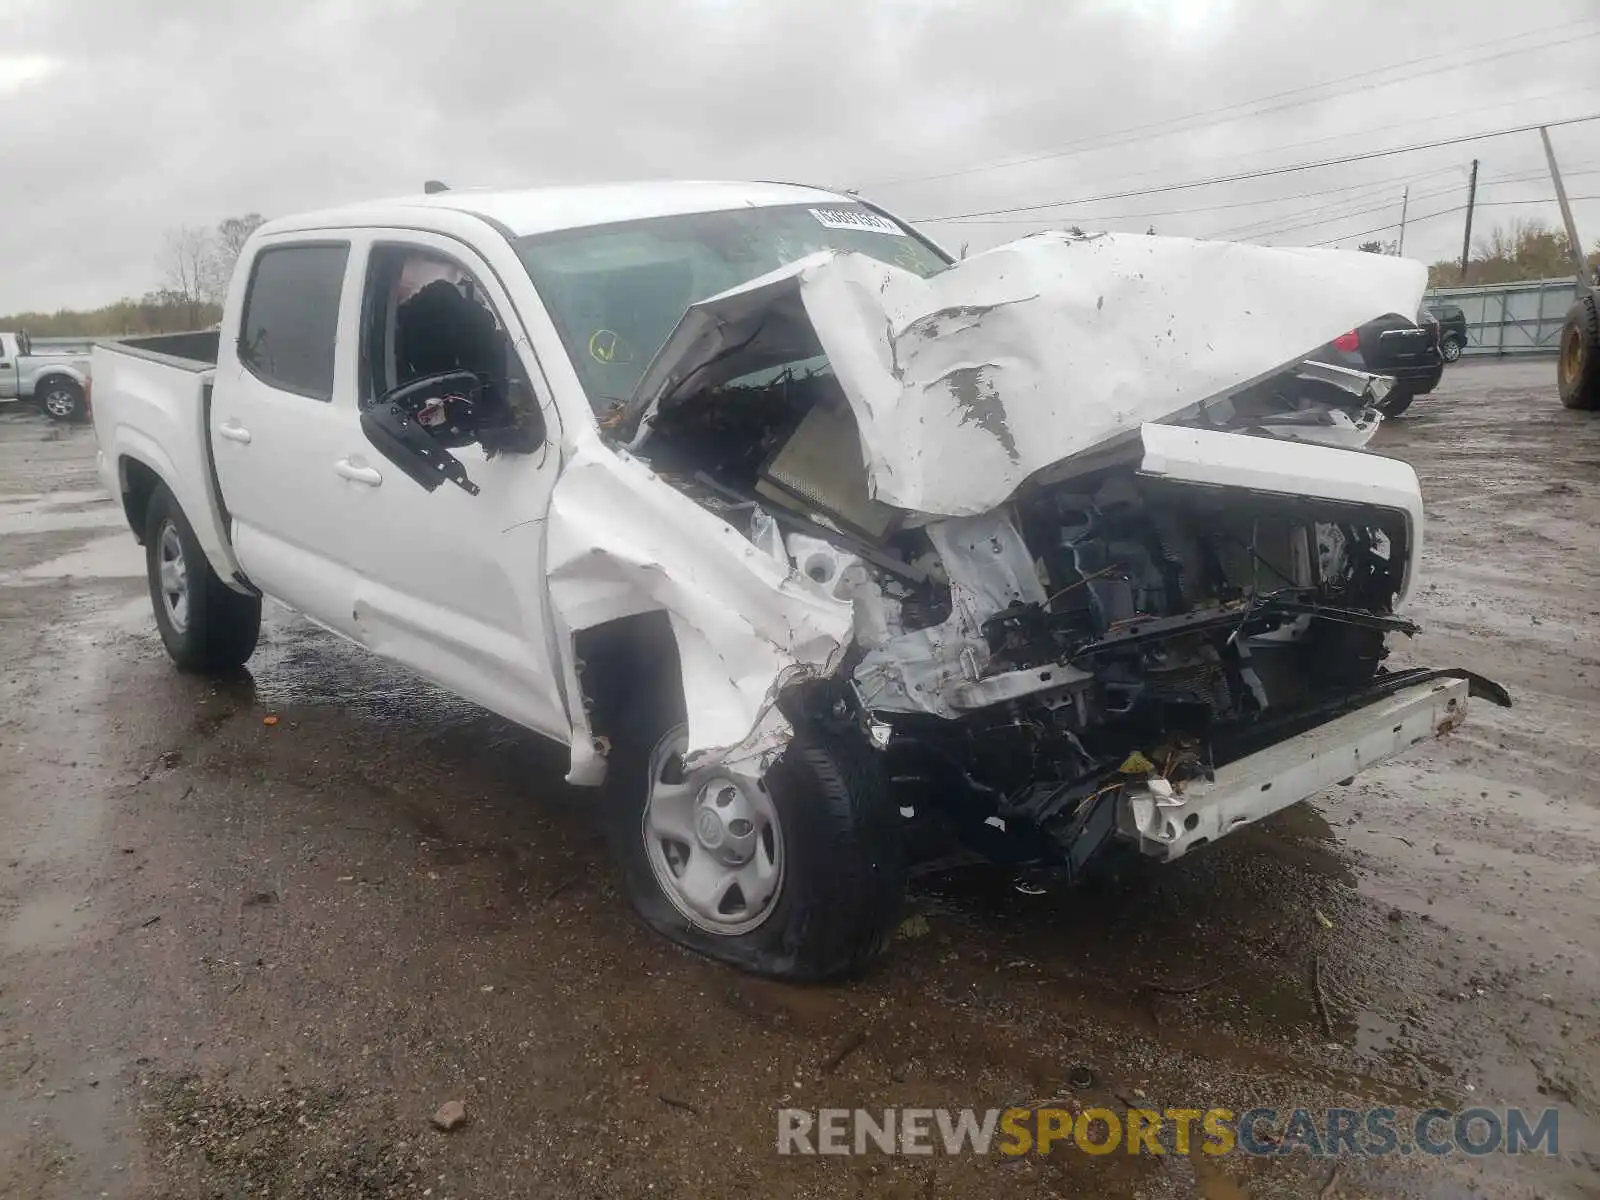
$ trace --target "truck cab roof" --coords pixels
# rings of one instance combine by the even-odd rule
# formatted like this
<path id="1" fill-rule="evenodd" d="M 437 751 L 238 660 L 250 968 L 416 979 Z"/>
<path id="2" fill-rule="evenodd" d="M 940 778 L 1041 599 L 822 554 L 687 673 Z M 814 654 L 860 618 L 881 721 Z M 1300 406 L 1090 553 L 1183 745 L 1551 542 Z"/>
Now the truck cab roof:
<path id="1" fill-rule="evenodd" d="M 415 223 L 418 208 L 472 214 L 504 229 L 515 237 L 654 217 L 793 204 L 853 202 L 855 198 L 834 191 L 786 183 L 691 181 L 645 181 L 510 190 L 466 189 L 372 201 L 275 219 L 260 230 L 267 235 L 352 226 Z"/>

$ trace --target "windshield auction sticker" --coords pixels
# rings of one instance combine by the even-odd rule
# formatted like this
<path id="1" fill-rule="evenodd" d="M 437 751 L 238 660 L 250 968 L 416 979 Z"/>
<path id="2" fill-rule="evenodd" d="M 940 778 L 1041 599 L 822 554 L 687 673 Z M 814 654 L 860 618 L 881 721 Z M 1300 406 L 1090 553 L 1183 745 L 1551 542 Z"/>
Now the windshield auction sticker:
<path id="1" fill-rule="evenodd" d="M 823 226 L 831 229 L 868 231 L 904 237 L 906 233 L 889 219 L 868 211 L 843 208 L 809 208 L 811 215 Z"/>

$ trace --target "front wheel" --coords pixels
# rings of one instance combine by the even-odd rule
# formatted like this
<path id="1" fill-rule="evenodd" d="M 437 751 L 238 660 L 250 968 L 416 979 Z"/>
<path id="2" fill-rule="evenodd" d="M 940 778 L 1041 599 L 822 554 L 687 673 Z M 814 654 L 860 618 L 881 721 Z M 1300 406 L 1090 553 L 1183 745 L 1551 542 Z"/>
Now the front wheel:
<path id="1" fill-rule="evenodd" d="M 710 958 L 768 977 L 804 983 L 859 973 L 883 951 L 897 926 L 904 886 L 904 836 L 875 753 L 861 736 L 818 729 L 800 729 L 783 755 L 758 778 L 717 764 L 685 767 L 686 726 L 658 704 L 654 714 L 637 712 L 613 744 L 607 777 L 606 823 L 626 891 L 639 916 L 655 931 Z"/>
<path id="2" fill-rule="evenodd" d="M 1463 348 L 1461 342 L 1453 335 L 1442 340 L 1440 348 L 1442 356 L 1447 363 L 1455 363 L 1461 358 Z"/>
<path id="3" fill-rule="evenodd" d="M 228 587 L 215 572 L 172 493 L 161 484 L 152 495 L 146 515 L 145 540 L 149 585 L 157 627 L 171 659 L 185 671 L 220 672 L 238 668 L 252 655 L 259 635 L 261 597 L 240 593 Z"/>
<path id="4" fill-rule="evenodd" d="M 40 407 L 52 420 L 60 422 L 74 422 L 82 420 L 86 414 L 86 405 L 83 389 L 74 380 L 63 378 L 54 378 L 39 382 L 38 388 L 38 402 Z"/>

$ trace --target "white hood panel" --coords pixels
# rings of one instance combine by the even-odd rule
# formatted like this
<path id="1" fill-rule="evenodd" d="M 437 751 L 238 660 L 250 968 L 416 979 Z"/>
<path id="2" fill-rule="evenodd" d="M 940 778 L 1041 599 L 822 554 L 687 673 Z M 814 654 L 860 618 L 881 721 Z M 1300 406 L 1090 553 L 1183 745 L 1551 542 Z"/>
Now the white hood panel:
<path id="1" fill-rule="evenodd" d="M 973 516 L 993 510 L 1038 470 L 1285 370 L 1341 334 L 1379 315 L 1416 312 L 1425 286 L 1425 268 L 1415 261 L 1368 254 L 1115 234 L 1082 237 L 1040 234 L 976 255 L 926 280 L 858 253 L 818 255 L 694 306 L 641 383 L 641 402 L 793 359 L 807 318 L 858 420 L 872 493 L 881 501 L 931 516 Z"/>

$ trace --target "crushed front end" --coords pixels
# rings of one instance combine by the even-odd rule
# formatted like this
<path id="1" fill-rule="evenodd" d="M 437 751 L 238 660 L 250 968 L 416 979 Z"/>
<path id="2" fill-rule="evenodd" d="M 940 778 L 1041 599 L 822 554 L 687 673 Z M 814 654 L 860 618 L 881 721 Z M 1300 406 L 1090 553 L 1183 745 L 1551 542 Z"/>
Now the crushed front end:
<path id="1" fill-rule="evenodd" d="M 811 589 L 852 606 L 851 640 L 833 670 L 833 696 L 875 741 L 904 806 L 933 812 L 987 856 L 1077 875 L 1117 840 L 1167 860 L 1293 803 L 1461 720 L 1469 693 L 1510 703 L 1501 689 L 1466 672 L 1388 670 L 1388 639 L 1417 629 L 1396 612 L 1410 589 L 1423 533 L 1418 480 L 1407 464 L 1349 450 L 1216 429 L 1219 400 L 1228 421 L 1294 369 L 1297 387 L 1323 372 L 1239 338 L 1231 362 L 1199 361 L 1187 346 L 1095 360 L 1098 384 L 1075 409 L 1068 401 L 1083 380 L 1051 360 L 1066 312 L 1091 329 L 1133 269 L 1119 258 L 1086 288 L 1076 243 L 1029 248 L 1015 271 L 977 278 L 984 304 L 896 304 L 892 289 L 933 287 L 839 260 L 718 298 L 687 319 L 677 367 L 647 376 L 647 409 L 630 446 L 664 481 L 727 523 Z M 1268 257 L 1250 263 L 1252 282 L 1281 269 L 1286 288 L 1305 263 Z M 1310 349 L 1323 339 L 1316 323 L 1267 330 Z M 1116 400 L 1131 380 L 1145 380 L 1136 403 Z M 983 287 L 998 278 L 1018 291 L 1013 299 Z M 1329 328 L 1348 319 L 1348 308 L 1320 315 Z M 1147 298 L 1130 284 L 1129 307 Z M 1044 347 L 1032 362 L 1017 347 Z"/>

